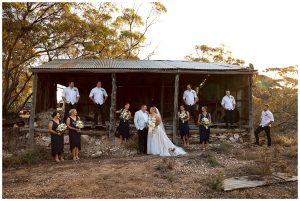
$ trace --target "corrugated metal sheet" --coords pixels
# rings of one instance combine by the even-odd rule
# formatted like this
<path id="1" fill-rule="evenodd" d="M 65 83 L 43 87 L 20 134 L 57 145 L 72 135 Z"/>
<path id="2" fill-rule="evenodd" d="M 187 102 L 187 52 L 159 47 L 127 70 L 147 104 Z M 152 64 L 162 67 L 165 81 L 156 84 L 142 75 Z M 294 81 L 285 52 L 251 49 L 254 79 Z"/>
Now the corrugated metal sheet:
<path id="1" fill-rule="evenodd" d="M 178 69 L 199 70 L 240 70 L 247 69 L 246 67 L 242 66 L 235 65 L 222 63 L 208 63 L 187 61 L 165 60 L 124 60 L 102 59 L 62 59 L 54 60 L 39 66 L 33 67 L 31 69 L 151 69 L 174 70 Z"/>

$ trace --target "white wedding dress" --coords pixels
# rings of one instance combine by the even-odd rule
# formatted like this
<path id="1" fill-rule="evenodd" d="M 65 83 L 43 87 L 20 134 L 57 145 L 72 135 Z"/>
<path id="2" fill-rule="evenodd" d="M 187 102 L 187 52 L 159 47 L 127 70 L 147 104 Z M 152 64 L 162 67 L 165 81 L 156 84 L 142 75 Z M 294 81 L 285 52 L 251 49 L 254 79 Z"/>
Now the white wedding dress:
<path id="1" fill-rule="evenodd" d="M 162 122 L 157 126 L 153 129 L 152 133 L 149 128 L 147 143 L 147 154 L 157 155 L 162 156 L 175 156 L 182 155 L 186 154 L 186 153 L 183 148 L 174 145 L 168 137 L 166 133 Z M 155 109 L 158 111 L 158 115 L 161 117 L 159 112 L 157 108 Z M 155 116 L 151 118 L 155 119 Z"/>

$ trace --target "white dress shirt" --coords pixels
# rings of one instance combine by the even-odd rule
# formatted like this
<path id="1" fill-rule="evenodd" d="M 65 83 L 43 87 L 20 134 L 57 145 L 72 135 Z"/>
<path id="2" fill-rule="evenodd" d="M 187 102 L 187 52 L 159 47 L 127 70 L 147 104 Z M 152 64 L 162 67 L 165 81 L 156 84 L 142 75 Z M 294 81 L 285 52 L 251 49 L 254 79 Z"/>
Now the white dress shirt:
<path id="1" fill-rule="evenodd" d="M 64 88 L 62 93 L 62 97 L 65 97 L 66 98 L 66 102 L 69 104 L 70 103 L 74 105 L 76 102 L 77 97 L 81 96 L 79 95 L 79 91 L 77 87 L 67 87 L 65 88 Z"/>
<path id="2" fill-rule="evenodd" d="M 236 105 L 236 103 L 234 97 L 230 95 L 229 96 L 227 95 L 225 96 L 224 96 L 222 100 L 221 105 L 225 107 L 226 110 L 234 110 L 234 105 Z"/>
<path id="3" fill-rule="evenodd" d="M 185 92 L 184 90 L 183 98 L 185 101 L 186 105 L 193 105 L 195 104 L 195 100 L 197 97 L 197 95 L 195 91 L 193 90 L 186 90 Z"/>
<path id="4" fill-rule="evenodd" d="M 96 103 L 97 104 L 98 104 L 102 105 L 104 101 L 104 97 L 107 97 L 108 96 L 106 91 L 105 89 L 100 87 L 101 88 L 96 87 L 92 89 L 90 93 L 89 97 L 93 97 Z"/>
<path id="5" fill-rule="evenodd" d="M 147 125 L 148 119 L 149 117 L 147 112 L 142 112 L 144 111 L 140 110 L 136 112 L 134 116 L 134 121 L 135 127 L 139 130 L 143 130 Z"/>
<path id="6" fill-rule="evenodd" d="M 262 111 L 261 116 L 261 126 L 263 127 L 267 126 L 267 125 L 270 121 L 274 121 L 274 118 L 272 112 L 269 110 L 265 111 Z M 269 126 L 271 126 L 270 124 Z"/>

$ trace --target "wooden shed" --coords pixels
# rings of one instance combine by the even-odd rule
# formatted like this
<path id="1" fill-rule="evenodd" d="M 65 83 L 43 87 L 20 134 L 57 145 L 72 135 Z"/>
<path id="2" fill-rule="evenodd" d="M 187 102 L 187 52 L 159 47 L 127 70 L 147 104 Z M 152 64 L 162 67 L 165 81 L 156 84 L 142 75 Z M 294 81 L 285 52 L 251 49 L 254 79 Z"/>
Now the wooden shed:
<path id="1" fill-rule="evenodd" d="M 116 125 L 115 115 L 113 111 L 122 107 L 125 102 L 130 102 L 132 114 L 139 109 L 140 104 L 154 105 L 161 111 L 164 121 L 171 123 L 173 131 L 173 137 L 177 136 L 177 113 L 179 104 L 183 103 L 182 96 L 187 84 L 190 83 L 197 92 L 199 97 L 198 110 L 204 105 L 208 106 L 208 110 L 212 115 L 212 121 L 217 125 L 223 125 L 223 112 L 220 102 L 225 93 L 225 89 L 230 89 L 231 93 L 235 98 L 237 103 L 238 117 L 237 125 L 241 127 L 252 128 L 252 76 L 257 72 L 253 69 L 248 67 L 222 63 L 209 63 L 169 60 L 124 60 L 102 59 L 65 59 L 61 60 L 54 60 L 45 64 L 30 68 L 34 75 L 32 108 L 30 124 L 30 132 L 33 137 L 34 127 L 34 118 L 36 113 L 46 111 L 50 108 L 56 108 L 57 102 L 56 92 L 58 83 L 67 87 L 69 81 L 74 81 L 75 85 L 79 90 L 80 94 L 80 98 L 78 106 L 78 111 L 81 116 L 93 114 L 93 105 L 88 96 L 91 89 L 96 86 L 96 81 L 101 80 L 103 89 L 104 87 L 109 95 L 109 100 L 106 106 L 110 124 L 109 132 L 111 137 L 113 135 Z"/>

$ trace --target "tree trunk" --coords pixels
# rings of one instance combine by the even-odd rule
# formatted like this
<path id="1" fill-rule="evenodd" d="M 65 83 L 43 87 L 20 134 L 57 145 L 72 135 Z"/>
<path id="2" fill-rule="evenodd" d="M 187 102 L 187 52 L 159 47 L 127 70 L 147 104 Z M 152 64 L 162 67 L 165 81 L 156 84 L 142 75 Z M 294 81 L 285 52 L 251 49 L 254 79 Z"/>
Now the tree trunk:
<path id="1" fill-rule="evenodd" d="M 179 87 L 179 74 L 176 74 L 175 78 L 174 97 L 174 103 L 173 120 L 173 143 L 178 144 L 177 135 L 177 125 L 178 119 L 177 119 L 178 103 Z"/>
<path id="2" fill-rule="evenodd" d="M 115 113 L 116 109 L 116 95 L 117 91 L 116 80 L 116 75 L 114 72 L 112 75 L 112 87 L 111 100 L 110 115 L 110 119 L 109 134 L 109 138 L 111 139 L 115 139 L 114 135 L 116 130 L 116 117 Z"/>
<path id="3" fill-rule="evenodd" d="M 27 147 L 32 148 L 34 145 L 34 122 L 35 116 L 36 102 L 37 92 L 37 88 L 38 74 L 36 73 L 34 74 L 33 85 L 33 89 L 32 94 L 33 92 L 32 99 L 32 106 L 30 115 L 29 134 Z"/>
<path id="4" fill-rule="evenodd" d="M 248 100 L 249 116 L 249 120 L 248 124 L 249 126 L 249 130 L 250 140 L 254 140 L 253 125 L 253 100 L 252 95 L 253 79 L 253 75 L 249 75 L 248 78 Z"/>

